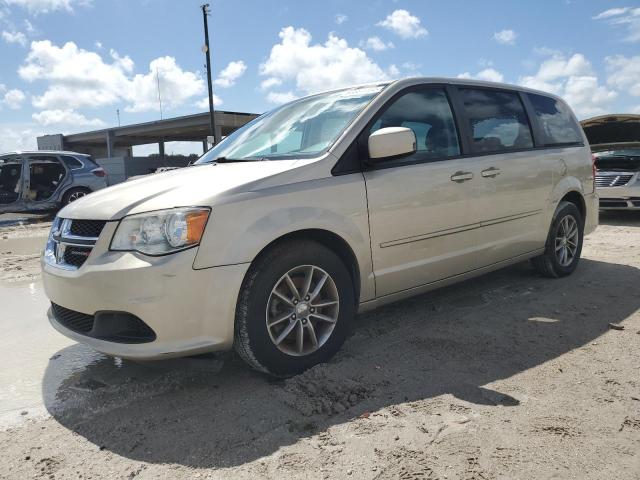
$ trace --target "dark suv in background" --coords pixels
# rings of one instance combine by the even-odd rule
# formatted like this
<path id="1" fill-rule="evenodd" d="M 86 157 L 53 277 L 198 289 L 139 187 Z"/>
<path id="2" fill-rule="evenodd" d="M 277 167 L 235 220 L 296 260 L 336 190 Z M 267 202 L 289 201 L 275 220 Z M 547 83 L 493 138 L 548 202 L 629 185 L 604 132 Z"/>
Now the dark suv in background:
<path id="1" fill-rule="evenodd" d="M 94 162 L 89 155 L 72 152 L 58 151 L 22 151 L 0 154 L 0 213 L 58 209 L 92 192 L 108 186 L 105 170 Z"/>

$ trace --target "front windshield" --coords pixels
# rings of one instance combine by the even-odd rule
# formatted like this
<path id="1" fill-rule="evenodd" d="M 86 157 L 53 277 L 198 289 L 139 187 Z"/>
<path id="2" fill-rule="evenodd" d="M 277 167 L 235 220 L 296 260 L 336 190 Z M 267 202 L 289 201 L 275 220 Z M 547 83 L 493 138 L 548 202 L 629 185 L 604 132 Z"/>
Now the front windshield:
<path id="1" fill-rule="evenodd" d="M 312 96 L 295 101 L 262 115 L 233 133 L 201 157 L 195 164 L 200 164 L 218 161 L 242 161 L 313 157 L 327 150 L 350 123 L 384 87 L 383 85 L 346 89 Z"/>

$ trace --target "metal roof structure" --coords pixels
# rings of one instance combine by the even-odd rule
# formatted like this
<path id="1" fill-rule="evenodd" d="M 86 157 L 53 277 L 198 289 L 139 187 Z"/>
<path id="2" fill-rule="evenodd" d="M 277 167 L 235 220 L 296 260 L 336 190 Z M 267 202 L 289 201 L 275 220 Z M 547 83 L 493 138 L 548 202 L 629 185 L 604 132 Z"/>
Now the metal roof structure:
<path id="1" fill-rule="evenodd" d="M 115 150 L 129 148 L 136 145 L 159 143 L 162 149 L 165 142 L 184 141 L 205 142 L 210 133 L 209 114 L 205 113 L 177 117 L 142 123 L 66 135 L 48 135 L 38 138 L 39 148 L 51 149 L 52 141 L 57 141 L 56 148 L 81 152 L 94 153 L 96 149 L 103 150 L 106 157 L 111 157 Z M 258 116 L 257 114 L 237 112 L 215 111 L 216 128 L 219 138 L 226 136 Z"/>

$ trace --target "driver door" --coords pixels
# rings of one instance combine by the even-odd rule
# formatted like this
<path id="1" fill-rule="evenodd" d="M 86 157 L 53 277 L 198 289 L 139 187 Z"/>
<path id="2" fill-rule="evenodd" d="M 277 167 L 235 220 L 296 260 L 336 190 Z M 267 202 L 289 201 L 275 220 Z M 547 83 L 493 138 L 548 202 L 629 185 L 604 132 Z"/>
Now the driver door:
<path id="1" fill-rule="evenodd" d="M 412 129 L 416 136 L 417 151 L 409 156 L 377 162 L 364 171 L 368 202 L 372 256 L 376 281 L 376 295 L 383 296 L 430 283 L 474 269 L 479 265 L 479 256 L 476 252 L 478 219 L 473 207 L 472 184 L 470 159 L 461 157 L 458 133 L 445 87 L 420 86 L 401 92 L 385 106 L 362 135 L 360 145 L 377 129 L 389 127 L 404 127 Z"/>

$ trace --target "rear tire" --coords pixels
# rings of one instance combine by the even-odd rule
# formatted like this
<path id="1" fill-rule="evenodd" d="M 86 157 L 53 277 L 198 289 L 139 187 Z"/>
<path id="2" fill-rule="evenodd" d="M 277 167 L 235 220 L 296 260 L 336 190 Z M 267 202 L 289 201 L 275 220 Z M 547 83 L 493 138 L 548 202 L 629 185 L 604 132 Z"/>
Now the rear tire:
<path id="1" fill-rule="evenodd" d="M 339 349 L 347 337 L 355 314 L 354 285 L 348 269 L 337 255 L 325 246 L 310 240 L 286 241 L 276 246 L 259 257 L 250 268 L 241 287 L 235 321 L 234 346 L 239 355 L 254 369 L 276 376 L 283 377 L 297 374 L 317 364 L 327 362 Z"/>
<path id="2" fill-rule="evenodd" d="M 74 201 L 87 195 L 92 192 L 86 188 L 76 187 L 78 188 L 73 188 L 69 190 L 64 194 L 62 202 L 62 206 L 64 207 L 68 205 Z"/>
<path id="3" fill-rule="evenodd" d="M 579 262 L 583 243 L 584 221 L 577 207 L 571 202 L 562 201 L 557 208 L 547 238 L 544 254 L 531 260 L 532 264 L 536 270 L 544 276 L 551 278 L 557 278 L 570 275 L 576 268 Z"/>

